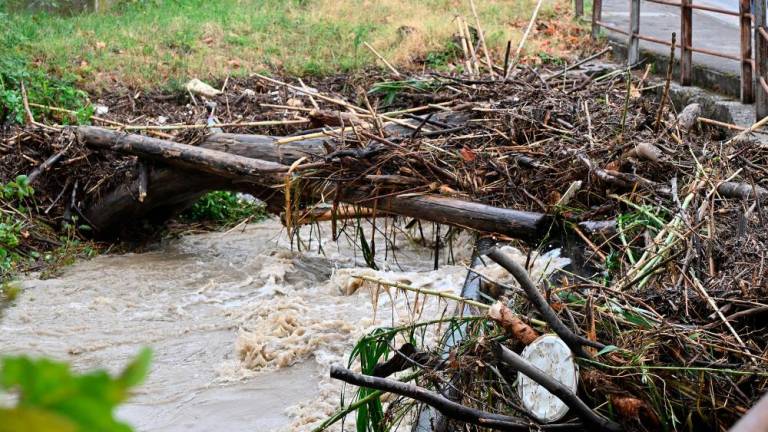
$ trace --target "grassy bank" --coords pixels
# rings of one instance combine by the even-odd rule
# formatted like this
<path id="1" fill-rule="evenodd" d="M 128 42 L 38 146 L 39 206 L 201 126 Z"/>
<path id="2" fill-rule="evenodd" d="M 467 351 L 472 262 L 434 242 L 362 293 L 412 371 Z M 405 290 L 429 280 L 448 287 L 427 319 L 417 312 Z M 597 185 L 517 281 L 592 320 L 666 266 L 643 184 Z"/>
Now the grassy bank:
<path id="1" fill-rule="evenodd" d="M 116 82 L 136 87 L 167 86 L 194 77 L 207 78 L 269 70 L 301 75 L 351 71 L 378 61 L 362 44 L 367 41 L 393 63 L 405 67 L 426 61 L 429 66 L 440 66 L 456 47 L 452 40 L 456 27 L 454 16 L 462 15 L 474 23 L 468 1 L 448 0 L 353 0 L 340 2 L 332 0 L 237 0 L 207 1 L 199 0 L 134 1 L 120 3 L 107 13 L 66 16 L 46 14 L 16 14 L 7 12 L 0 16 L 0 57 L 21 59 L 36 68 L 58 76 L 69 76 L 89 90 L 107 87 Z M 476 2 L 489 47 L 500 54 L 508 40 L 519 41 L 536 2 L 532 0 L 489 0 Z M 529 52 L 551 55 L 560 41 L 532 37 L 526 47 Z M 568 7 L 556 0 L 546 0 L 540 14 L 542 18 L 562 16 Z"/>

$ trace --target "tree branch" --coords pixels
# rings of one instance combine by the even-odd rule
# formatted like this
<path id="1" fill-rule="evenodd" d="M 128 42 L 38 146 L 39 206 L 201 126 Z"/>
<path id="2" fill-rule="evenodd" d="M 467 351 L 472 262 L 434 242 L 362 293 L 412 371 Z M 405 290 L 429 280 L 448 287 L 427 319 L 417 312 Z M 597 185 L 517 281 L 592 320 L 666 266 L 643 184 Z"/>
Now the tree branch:
<path id="1" fill-rule="evenodd" d="M 405 396 L 424 403 L 436 409 L 446 416 L 452 419 L 488 428 L 505 431 L 513 431 L 528 432 L 532 430 L 556 431 L 573 430 L 583 430 L 583 425 L 578 423 L 538 425 L 516 417 L 490 413 L 465 406 L 445 398 L 434 392 L 412 384 L 355 373 L 348 369 L 338 366 L 332 366 L 330 374 L 331 378 L 337 379 L 351 384 L 376 390 L 380 390 Z"/>

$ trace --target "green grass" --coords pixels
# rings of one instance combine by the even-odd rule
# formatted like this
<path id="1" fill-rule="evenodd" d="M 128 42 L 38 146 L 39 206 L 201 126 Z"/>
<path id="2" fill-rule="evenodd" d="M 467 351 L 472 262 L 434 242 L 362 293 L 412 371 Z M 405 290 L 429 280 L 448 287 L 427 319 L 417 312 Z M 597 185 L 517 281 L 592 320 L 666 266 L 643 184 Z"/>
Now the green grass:
<path id="1" fill-rule="evenodd" d="M 451 0 L 346 0 L 341 2 L 334 0 L 136 0 L 120 2 L 110 12 L 69 16 L 3 12 L 0 4 L 0 58 L 20 58 L 31 68 L 76 81 L 89 90 L 104 88 L 116 82 L 138 87 L 177 85 L 192 77 L 208 79 L 261 71 L 276 71 L 301 75 L 347 72 L 375 63 L 376 59 L 361 43 L 368 42 L 399 67 L 406 67 L 424 59 L 430 64 L 443 65 L 447 60 L 445 55 L 457 52 L 452 38 L 456 28 L 454 18 L 458 13 L 474 24 L 467 2 Z M 488 43 L 495 52 L 500 52 L 508 39 L 519 40 L 521 23 L 528 19 L 535 0 L 489 0 L 476 2 Z M 554 0 L 550 0 L 541 16 L 553 16 Z"/>

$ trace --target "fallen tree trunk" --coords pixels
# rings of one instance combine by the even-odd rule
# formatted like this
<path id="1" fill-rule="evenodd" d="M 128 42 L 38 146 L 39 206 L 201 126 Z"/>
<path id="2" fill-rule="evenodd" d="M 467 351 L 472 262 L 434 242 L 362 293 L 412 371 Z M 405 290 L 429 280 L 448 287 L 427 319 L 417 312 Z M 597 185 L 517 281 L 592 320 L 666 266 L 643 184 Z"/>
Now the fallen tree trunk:
<path id="1" fill-rule="evenodd" d="M 270 137 L 247 137 L 221 134 L 202 148 L 92 127 L 80 127 L 77 135 L 89 145 L 158 159 L 185 170 L 202 171 L 212 176 L 190 176 L 189 172 L 180 171 L 175 173 L 172 168 L 162 168 L 150 175 L 147 197 L 143 203 L 138 201 L 138 186 L 129 188 L 128 192 L 117 190 L 91 209 L 88 218 L 97 230 L 104 233 L 112 232 L 112 228 L 126 223 L 124 217 L 154 216 L 154 220 L 172 215 L 173 210 L 185 205 L 206 191 L 219 188 L 244 189 L 243 183 L 256 183 L 257 196 L 262 196 L 270 192 L 269 186 L 279 179 L 288 166 L 278 162 L 290 163 L 307 154 L 321 154 L 322 143 L 310 142 L 306 147 L 294 141 L 294 148 L 285 148 Z M 364 191 L 356 189 L 341 191 L 338 200 L 366 207 L 375 207 L 381 211 L 486 232 L 497 233 L 526 240 L 540 239 L 552 218 L 545 214 L 507 209 L 458 199 L 434 195 L 405 196 L 389 196 L 377 199 Z M 317 198 L 335 195 L 322 188 L 309 186 L 305 191 Z M 242 156 L 225 153 L 216 148 L 240 151 L 247 154 Z M 259 155 L 265 159 L 255 160 L 252 155 Z"/>
<path id="2" fill-rule="evenodd" d="M 190 206 L 205 193 L 215 190 L 232 190 L 251 194 L 263 200 L 275 211 L 282 201 L 279 196 L 279 192 L 251 183 L 238 182 L 224 177 L 161 165 L 150 168 L 148 176 L 146 194 L 143 202 L 139 202 L 139 184 L 135 182 L 120 184 L 99 200 L 91 204 L 86 215 L 100 236 L 110 237 L 120 235 L 127 222 L 134 223 L 143 220 L 153 224 L 167 220 Z M 242 156 L 289 165 L 304 156 L 323 153 L 322 139 L 309 139 L 277 146 L 275 137 L 256 135 L 245 135 L 221 133 L 212 135 L 202 143 L 201 148 L 216 150 Z"/>
<path id="3" fill-rule="evenodd" d="M 179 168 L 200 171 L 218 176 L 236 179 L 240 178 L 258 183 L 274 183 L 284 181 L 284 173 L 288 171 L 289 167 L 279 163 L 237 155 L 213 149 L 192 146 L 140 135 L 132 134 L 91 126 L 84 126 L 77 129 L 78 139 L 82 140 L 92 147 L 136 155 L 153 160 L 160 161 Z"/>

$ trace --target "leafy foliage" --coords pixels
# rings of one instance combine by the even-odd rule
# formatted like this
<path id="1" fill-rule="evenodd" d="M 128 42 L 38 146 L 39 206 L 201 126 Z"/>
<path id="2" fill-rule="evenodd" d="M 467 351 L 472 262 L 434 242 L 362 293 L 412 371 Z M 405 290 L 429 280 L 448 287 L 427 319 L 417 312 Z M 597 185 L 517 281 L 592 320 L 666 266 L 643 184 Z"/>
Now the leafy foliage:
<path id="1" fill-rule="evenodd" d="M 21 243 L 25 235 L 25 221 L 19 215 L 23 209 L 23 203 L 25 199 L 32 197 L 34 193 L 34 189 L 30 186 L 28 178 L 23 175 L 19 175 L 15 180 L 5 184 L 0 184 L 0 201 L 9 203 L 14 202 L 19 209 L 11 205 L 18 212 L 0 213 L 0 276 L 9 272 L 13 267 L 15 262 L 19 260 L 19 256 L 16 250 Z"/>
<path id="2" fill-rule="evenodd" d="M 151 351 L 145 347 L 138 355 L 118 376 L 112 377 L 106 371 L 100 370 L 79 375 L 73 373 L 68 364 L 54 361 L 46 358 L 34 359 L 24 356 L 3 358 L 0 373 L 0 389 L 8 391 L 17 390 L 19 394 L 17 407 L 0 409 L 0 432 L 51 431 L 73 431 L 129 432 L 133 429 L 114 418 L 114 408 L 128 398 L 130 389 L 141 383 L 148 373 L 151 355 Z"/>
<path id="3" fill-rule="evenodd" d="M 236 193 L 225 191 L 216 191 L 207 194 L 201 198 L 189 209 L 182 214 L 183 218 L 190 221 L 211 222 L 221 224 L 226 226 L 235 224 L 249 218 L 259 220 L 265 216 L 264 206 L 260 203 L 247 200 L 240 197 Z"/>
<path id="4" fill-rule="evenodd" d="M 31 186 L 29 180 L 26 175 L 18 175 L 15 180 L 4 185 L 0 185 L 0 196 L 5 199 L 22 199 L 30 197 L 34 194 L 34 190 Z"/>
<path id="5" fill-rule="evenodd" d="M 10 121 L 18 123 L 23 123 L 25 119 L 25 110 L 23 102 L 22 83 L 25 87 L 28 101 L 35 104 L 59 107 L 73 110 L 77 113 L 74 117 L 75 124 L 87 124 L 93 114 L 93 108 L 86 93 L 75 88 L 73 80 L 65 78 L 53 78 L 43 70 L 29 67 L 28 63 L 19 55 L 0 56 L 0 122 Z M 47 110 L 31 107 L 31 112 L 36 116 Z M 0 31 L 5 32 L 11 31 L 0 24 Z M 61 121 L 67 123 L 73 120 L 65 116 Z"/>

